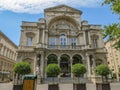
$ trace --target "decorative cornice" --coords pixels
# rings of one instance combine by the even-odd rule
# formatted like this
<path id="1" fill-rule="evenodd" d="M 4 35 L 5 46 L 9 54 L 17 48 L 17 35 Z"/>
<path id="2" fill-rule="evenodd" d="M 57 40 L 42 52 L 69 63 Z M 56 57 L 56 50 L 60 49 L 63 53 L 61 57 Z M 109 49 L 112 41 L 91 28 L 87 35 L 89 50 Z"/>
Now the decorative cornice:
<path id="1" fill-rule="evenodd" d="M 12 44 L 17 50 L 18 46 L 14 43 L 11 41 L 13 40 L 11 40 L 0 30 L 0 36 L 1 36 L 6 39 L 10 44 L 11 42 L 11 46 Z"/>

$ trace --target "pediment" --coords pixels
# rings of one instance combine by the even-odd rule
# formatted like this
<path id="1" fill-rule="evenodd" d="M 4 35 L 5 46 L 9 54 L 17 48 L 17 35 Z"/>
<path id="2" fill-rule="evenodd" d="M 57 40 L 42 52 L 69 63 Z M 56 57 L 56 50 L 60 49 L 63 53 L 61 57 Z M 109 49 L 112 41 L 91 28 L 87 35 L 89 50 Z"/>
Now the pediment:
<path id="1" fill-rule="evenodd" d="M 53 7 L 49 8 L 43 10 L 46 12 L 50 12 L 48 11 L 54 12 L 56 11 L 57 13 L 57 11 L 61 12 L 59 11 L 64 12 L 74 12 L 82 14 L 82 11 L 76 9 L 68 6 L 66 5 L 61 5 Z"/>

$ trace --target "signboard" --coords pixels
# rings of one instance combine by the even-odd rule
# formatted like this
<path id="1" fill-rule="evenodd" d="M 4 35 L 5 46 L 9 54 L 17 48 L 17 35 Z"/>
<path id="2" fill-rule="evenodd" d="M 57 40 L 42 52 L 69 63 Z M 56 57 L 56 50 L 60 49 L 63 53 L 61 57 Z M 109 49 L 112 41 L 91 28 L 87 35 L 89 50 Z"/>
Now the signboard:
<path id="1" fill-rule="evenodd" d="M 34 80 L 24 80 L 23 90 L 34 90 Z"/>

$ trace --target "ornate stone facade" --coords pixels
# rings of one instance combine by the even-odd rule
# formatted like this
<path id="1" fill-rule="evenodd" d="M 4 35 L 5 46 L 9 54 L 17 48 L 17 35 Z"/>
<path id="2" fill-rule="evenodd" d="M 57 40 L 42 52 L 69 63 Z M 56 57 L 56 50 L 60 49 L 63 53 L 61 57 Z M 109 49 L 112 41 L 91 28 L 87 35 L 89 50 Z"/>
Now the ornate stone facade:
<path id="1" fill-rule="evenodd" d="M 119 61 L 120 57 L 120 52 L 118 48 L 117 50 L 114 46 L 114 44 L 117 43 L 115 42 L 119 40 L 117 39 L 113 40 L 110 40 L 106 42 L 105 43 L 105 47 L 107 51 L 107 62 L 109 67 L 112 72 L 111 74 L 113 78 L 116 78 L 118 82 L 120 79 L 120 77 L 119 79 L 120 75 L 119 71 L 120 65 L 120 59 Z"/>
<path id="2" fill-rule="evenodd" d="M 45 72 L 45 68 L 48 64 L 53 63 L 58 63 L 62 70 L 60 76 L 63 77 L 74 77 L 71 73 L 71 66 L 76 63 L 82 63 L 88 68 L 87 73 L 84 77 L 90 77 L 94 75 L 94 71 L 93 69 L 98 65 L 102 63 L 106 63 L 106 50 L 104 49 L 104 45 L 102 37 L 101 30 L 102 30 L 100 25 L 94 25 L 88 24 L 88 21 L 82 21 L 81 18 L 82 12 L 71 7 L 64 5 L 54 7 L 45 9 L 44 12 L 45 18 L 41 18 L 38 22 L 27 22 L 23 21 L 22 24 L 21 28 L 22 28 L 21 32 L 20 47 L 19 45 L 18 56 L 17 61 L 27 61 L 31 64 L 32 68 L 32 73 L 40 75 L 42 77 L 46 78 L 47 76 Z"/>
<path id="3" fill-rule="evenodd" d="M 0 31 L 0 82 L 3 81 L 1 82 L 8 81 L 11 79 L 13 79 L 14 73 L 14 72 L 13 68 L 16 61 L 17 54 L 16 51 L 18 48 L 7 36 Z"/>

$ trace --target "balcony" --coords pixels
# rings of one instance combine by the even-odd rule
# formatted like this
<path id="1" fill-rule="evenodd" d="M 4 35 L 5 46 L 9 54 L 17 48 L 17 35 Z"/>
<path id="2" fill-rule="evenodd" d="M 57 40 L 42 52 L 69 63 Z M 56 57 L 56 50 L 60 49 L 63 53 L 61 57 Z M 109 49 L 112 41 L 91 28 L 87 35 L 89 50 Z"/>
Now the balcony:
<path id="1" fill-rule="evenodd" d="M 56 49 L 69 50 L 81 50 L 85 48 L 85 46 L 83 45 L 73 45 L 75 46 L 69 45 L 48 45 L 48 47 L 46 48 L 51 49 Z"/>
<path id="2" fill-rule="evenodd" d="M 39 44 L 38 43 L 37 48 L 43 48 L 50 49 L 54 49 L 67 50 L 81 50 L 91 48 L 89 46 L 81 45 L 49 45 L 43 44 Z"/>
<path id="3" fill-rule="evenodd" d="M 89 46 L 91 45 L 55 45 L 41 44 L 40 43 L 35 46 L 19 46 L 18 52 L 19 50 L 22 51 L 34 51 L 34 48 L 40 48 L 54 50 L 54 49 L 63 50 L 81 50 L 90 49 L 94 49 Z"/>
<path id="4" fill-rule="evenodd" d="M 20 50 L 21 51 L 33 51 L 35 47 L 36 46 L 19 46 L 18 51 Z"/>

